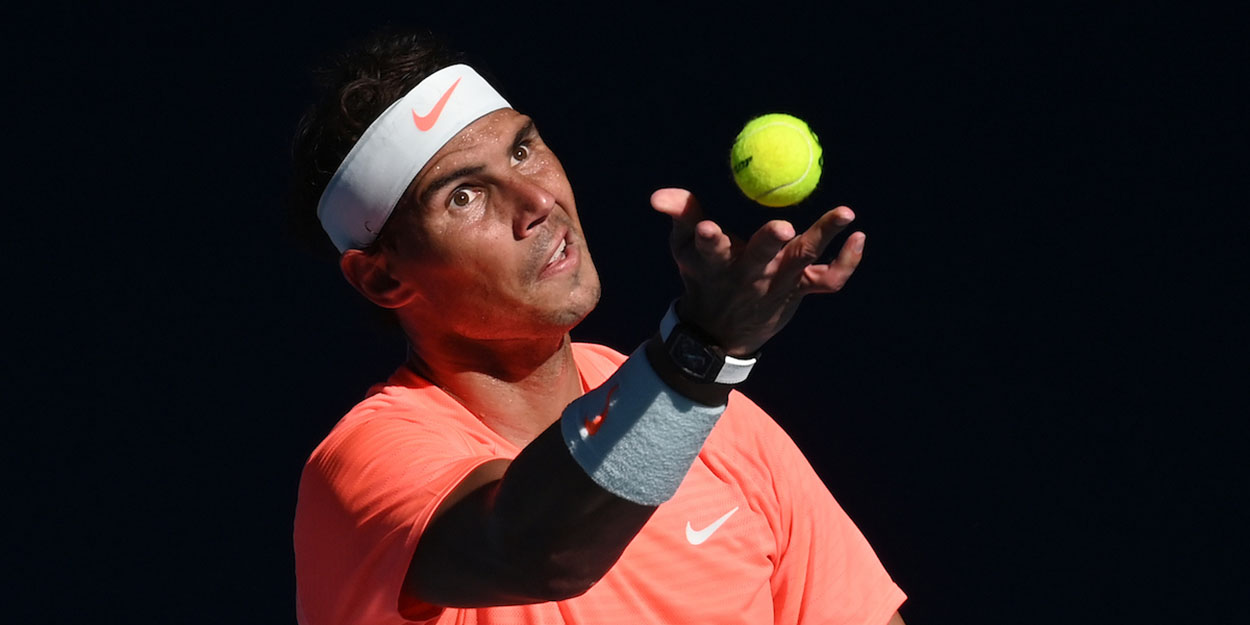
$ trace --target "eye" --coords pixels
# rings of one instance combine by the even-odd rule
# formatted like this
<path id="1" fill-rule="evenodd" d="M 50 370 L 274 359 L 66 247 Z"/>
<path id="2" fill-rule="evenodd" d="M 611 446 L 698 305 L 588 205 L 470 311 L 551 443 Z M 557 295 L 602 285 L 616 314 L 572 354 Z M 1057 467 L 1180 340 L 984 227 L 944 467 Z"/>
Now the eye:
<path id="1" fill-rule="evenodd" d="M 462 187 L 452 192 L 448 199 L 449 206 L 456 208 L 463 208 L 468 206 L 482 193 L 478 190 Z"/>
<path id="2" fill-rule="evenodd" d="M 511 157 L 512 155 L 513 164 L 522 162 L 528 159 L 530 155 L 530 147 L 526 144 L 519 144 L 513 148 Z"/>

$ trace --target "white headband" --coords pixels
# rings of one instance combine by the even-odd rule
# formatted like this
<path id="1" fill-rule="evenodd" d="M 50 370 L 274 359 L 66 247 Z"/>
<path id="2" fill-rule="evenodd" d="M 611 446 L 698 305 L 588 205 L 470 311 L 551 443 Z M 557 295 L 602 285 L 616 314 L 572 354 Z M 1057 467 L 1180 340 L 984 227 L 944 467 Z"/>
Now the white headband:
<path id="1" fill-rule="evenodd" d="M 342 162 L 321 196 L 317 213 L 324 229 L 340 252 L 366 247 L 375 240 L 381 228 L 416 175 L 445 144 L 463 129 L 486 114 L 511 105 L 483 78 L 467 65 L 453 65 L 433 73 L 384 111 L 366 130 Z"/>

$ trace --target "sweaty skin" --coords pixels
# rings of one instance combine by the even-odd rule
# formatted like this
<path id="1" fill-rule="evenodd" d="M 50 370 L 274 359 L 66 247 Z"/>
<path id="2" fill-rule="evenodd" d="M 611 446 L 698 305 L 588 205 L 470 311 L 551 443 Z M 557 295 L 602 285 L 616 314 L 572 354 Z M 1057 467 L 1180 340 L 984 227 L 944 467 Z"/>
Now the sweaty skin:
<path id="1" fill-rule="evenodd" d="M 493 430 L 523 449 L 514 461 L 491 460 L 471 473 L 444 501 L 419 542 L 404 588 L 411 596 L 434 605 L 471 607 L 557 600 L 581 594 L 605 574 L 656 509 L 628 502 L 596 486 L 570 456 L 560 435 L 558 421 L 564 408 L 582 393 L 567 333 L 595 307 L 601 290 L 565 171 L 527 117 L 507 108 L 480 118 L 452 139 L 414 179 L 393 218 L 402 220 L 394 248 L 371 253 L 349 249 L 339 261 L 345 277 L 369 300 L 394 311 L 412 346 L 410 367 L 445 390 Z M 687 289 L 678 308 L 682 319 L 705 330 L 733 355 L 752 354 L 787 323 L 804 295 L 838 291 L 857 267 L 863 248 L 863 233 L 851 234 L 832 264 L 813 264 L 855 215 L 846 206 L 829 211 L 801 235 L 786 221 L 769 222 L 745 242 L 730 237 L 704 215 L 691 194 L 681 189 L 663 189 L 652 195 L 652 208 L 673 218 L 672 251 Z M 677 375 L 654 338 L 646 351 L 657 372 L 671 387 L 697 401 L 722 401 L 729 389 L 696 384 Z"/>

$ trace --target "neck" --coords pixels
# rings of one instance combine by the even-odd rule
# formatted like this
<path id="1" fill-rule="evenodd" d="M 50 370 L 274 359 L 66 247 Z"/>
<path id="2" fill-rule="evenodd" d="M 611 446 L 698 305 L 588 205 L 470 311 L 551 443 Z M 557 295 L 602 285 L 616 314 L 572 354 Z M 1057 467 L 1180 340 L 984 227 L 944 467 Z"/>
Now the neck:
<path id="1" fill-rule="evenodd" d="M 450 394 L 494 431 L 519 447 L 525 446 L 559 418 L 566 406 L 584 392 L 573 358 L 569 335 L 538 339 L 512 340 L 469 340 L 453 335 L 434 340 L 410 334 L 411 343 L 409 365 L 418 373 Z"/>

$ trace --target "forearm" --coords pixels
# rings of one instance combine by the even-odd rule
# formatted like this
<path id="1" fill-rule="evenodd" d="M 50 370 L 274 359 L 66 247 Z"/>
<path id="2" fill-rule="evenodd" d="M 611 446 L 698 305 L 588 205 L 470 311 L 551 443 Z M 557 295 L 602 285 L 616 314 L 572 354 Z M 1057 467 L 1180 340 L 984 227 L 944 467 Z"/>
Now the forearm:
<path id="1" fill-rule="evenodd" d="M 562 599 L 581 594 L 606 574 L 654 511 L 664 492 L 657 495 L 646 489 L 614 488 L 610 477 L 605 488 L 602 474 L 592 479 L 590 471 L 571 454 L 566 420 L 582 424 L 582 412 L 608 411 L 604 395 L 611 398 L 612 390 L 600 388 L 580 400 L 582 407 L 571 405 L 564 416 L 522 450 L 500 478 L 481 487 L 450 507 L 426 530 L 419 543 L 407 584 L 412 595 L 439 605 L 466 607 L 526 603 Z M 662 346 L 650 346 L 633 357 L 645 357 L 667 388 L 660 391 L 674 394 L 673 387 L 681 389 L 680 400 L 693 399 L 723 406 L 730 387 L 685 381 L 667 361 Z M 703 440 L 697 432 L 674 434 L 689 438 L 684 451 L 641 464 L 673 463 L 673 472 L 659 477 L 675 490 Z M 633 417 L 627 413 L 635 407 L 618 396 L 611 416 L 614 426 Z M 620 393 L 649 393 L 613 376 L 606 385 L 623 384 Z M 626 465 L 624 474 L 647 480 L 649 467 Z M 621 369 L 637 369 L 636 362 Z M 651 414 L 650 419 L 672 418 Z"/>

